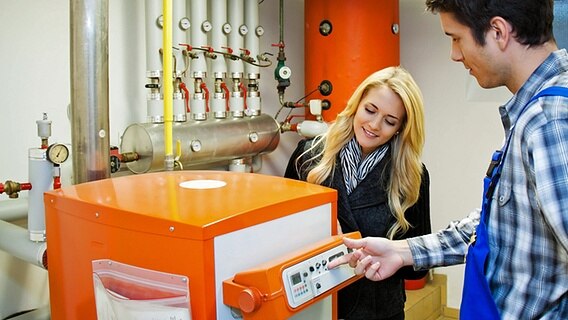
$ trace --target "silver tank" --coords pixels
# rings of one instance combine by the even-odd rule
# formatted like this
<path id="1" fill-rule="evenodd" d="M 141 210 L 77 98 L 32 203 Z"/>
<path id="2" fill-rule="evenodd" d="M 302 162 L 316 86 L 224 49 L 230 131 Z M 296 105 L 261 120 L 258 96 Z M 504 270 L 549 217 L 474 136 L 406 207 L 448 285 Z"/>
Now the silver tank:
<path id="1" fill-rule="evenodd" d="M 280 130 L 278 122 L 270 116 L 263 114 L 252 117 L 218 119 L 212 118 L 202 121 L 196 121 L 192 120 L 180 123 L 173 123 L 173 142 L 174 154 L 177 147 L 177 140 L 181 146 L 181 155 L 179 159 L 184 168 L 199 165 L 210 164 L 258 155 L 271 152 L 278 146 L 280 135 Z M 164 135 L 164 124 L 143 123 L 145 124 L 133 124 L 127 127 L 122 137 L 121 148 L 121 153 L 136 152 L 140 158 L 136 161 L 126 163 L 128 169 L 135 173 L 142 173 L 163 170 L 165 154 Z"/>

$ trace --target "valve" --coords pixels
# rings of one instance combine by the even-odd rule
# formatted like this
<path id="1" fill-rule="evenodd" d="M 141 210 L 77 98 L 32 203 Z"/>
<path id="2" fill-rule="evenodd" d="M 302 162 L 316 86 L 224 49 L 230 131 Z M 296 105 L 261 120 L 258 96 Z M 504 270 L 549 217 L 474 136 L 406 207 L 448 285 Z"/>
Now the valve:
<path id="1" fill-rule="evenodd" d="M 234 50 L 232 48 L 223 46 L 222 48 L 228 50 L 226 51 L 228 52 L 223 54 L 225 58 L 228 58 L 232 60 L 238 60 L 238 56 L 237 56 L 233 54 Z"/>
<path id="2" fill-rule="evenodd" d="M 136 161 L 140 159 L 140 157 L 138 153 L 134 152 L 128 152 L 120 154 L 121 162 L 126 162 L 124 163 Z"/>
<path id="3" fill-rule="evenodd" d="M 277 44 L 272 44 L 272 46 L 280 48 L 279 49 L 277 60 L 278 62 L 274 72 L 274 76 L 278 83 L 277 87 L 278 93 L 282 95 L 286 89 L 286 88 L 290 86 L 291 69 L 285 65 L 286 58 L 284 50 L 285 45 L 282 41 Z"/>
<path id="4" fill-rule="evenodd" d="M 206 51 L 205 56 L 211 59 L 215 59 L 217 58 L 217 54 L 216 56 L 215 52 L 211 46 L 203 46 L 200 48 L 206 49 Z"/>
<path id="5" fill-rule="evenodd" d="M 240 56 L 243 61 L 250 63 L 254 63 L 257 61 L 252 57 L 250 55 L 251 51 L 245 48 L 240 48 L 240 49 L 242 52 Z"/>
<path id="6" fill-rule="evenodd" d="M 110 151 L 110 165 L 111 173 L 115 173 L 119 171 L 120 170 L 121 162 L 121 155 L 120 155 L 118 147 L 114 146 L 111 146 Z"/>
<path id="7" fill-rule="evenodd" d="M 2 185 L 0 182 L 0 193 L 6 193 L 9 197 L 14 199 L 19 197 L 19 192 L 23 190 L 29 190 L 33 189 L 31 183 L 20 183 L 8 180 Z"/>

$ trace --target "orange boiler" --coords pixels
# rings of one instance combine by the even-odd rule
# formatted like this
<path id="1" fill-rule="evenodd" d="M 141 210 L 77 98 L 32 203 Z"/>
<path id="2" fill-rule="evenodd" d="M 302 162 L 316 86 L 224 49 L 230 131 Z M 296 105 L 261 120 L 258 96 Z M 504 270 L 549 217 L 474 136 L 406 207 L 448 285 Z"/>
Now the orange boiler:
<path id="1" fill-rule="evenodd" d="M 352 93 L 362 80 L 375 71 L 391 66 L 400 65 L 399 9 L 399 0 L 359 0 L 355 1 L 335 0 L 310 0 L 304 2 L 305 32 L 304 37 L 305 59 L 305 92 L 310 93 L 323 84 L 318 92 L 311 94 L 307 99 L 320 99 L 329 103 L 331 107 L 323 112 L 324 121 L 334 121 L 337 114 L 343 110 Z M 305 117 L 310 118 L 308 109 Z"/>
<path id="2" fill-rule="evenodd" d="M 97 315 L 113 314 L 120 319 L 233 319 L 242 311 L 224 303 L 223 292 L 224 282 L 239 273 L 287 256 L 291 253 L 301 251 L 323 241 L 337 234 L 336 191 L 319 185 L 268 175 L 219 171 L 174 171 L 125 176 L 85 183 L 46 192 L 45 197 L 51 315 L 53 319 L 97 319 Z M 336 314 L 333 307 L 335 299 L 334 290 L 329 290 L 326 298 L 301 311 L 300 319 L 313 310 L 325 309 L 326 313 Z"/>

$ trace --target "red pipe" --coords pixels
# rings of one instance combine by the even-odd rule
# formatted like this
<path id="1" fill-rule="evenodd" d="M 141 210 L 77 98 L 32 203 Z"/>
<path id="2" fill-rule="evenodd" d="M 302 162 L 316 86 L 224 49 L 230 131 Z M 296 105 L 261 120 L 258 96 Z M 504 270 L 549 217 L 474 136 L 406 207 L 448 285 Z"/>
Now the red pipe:
<path id="1" fill-rule="evenodd" d="M 32 188 L 32 184 L 30 183 L 20 183 L 20 189 L 23 190 L 31 190 Z"/>

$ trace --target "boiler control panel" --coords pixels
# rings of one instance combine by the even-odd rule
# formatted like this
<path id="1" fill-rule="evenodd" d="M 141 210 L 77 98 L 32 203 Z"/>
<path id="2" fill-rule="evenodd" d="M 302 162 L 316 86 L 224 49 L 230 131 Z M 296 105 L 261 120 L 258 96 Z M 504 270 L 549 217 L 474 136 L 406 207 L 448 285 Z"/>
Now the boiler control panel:
<path id="1" fill-rule="evenodd" d="M 309 301 L 327 291 L 355 276 L 353 269 L 347 265 L 342 265 L 330 270 L 327 267 L 328 263 L 337 258 L 352 251 L 341 243 L 340 245 L 295 264 L 283 270 L 282 277 L 287 298 L 288 303 L 292 308 L 296 308 L 304 303 Z"/>
<path id="2" fill-rule="evenodd" d="M 238 309 L 245 320 L 286 319 L 304 312 L 309 312 L 309 307 L 326 299 L 342 288 L 360 279 L 362 275 L 355 275 L 354 269 L 347 264 L 340 265 L 333 269 L 327 268 L 330 262 L 351 252 L 343 243 L 343 237 L 361 239 L 359 231 L 345 234 L 332 236 L 284 256 L 271 260 L 247 270 L 243 270 L 231 278 L 223 281 L 223 301 L 225 305 Z"/>

